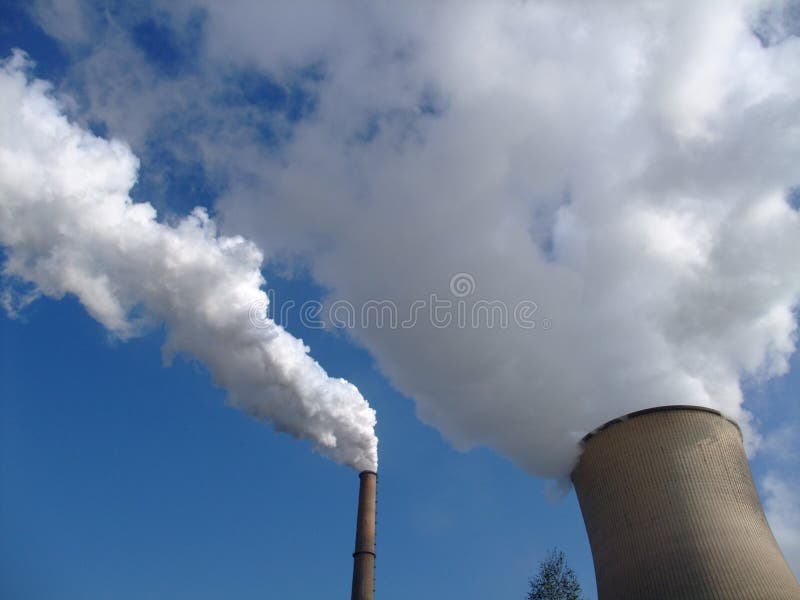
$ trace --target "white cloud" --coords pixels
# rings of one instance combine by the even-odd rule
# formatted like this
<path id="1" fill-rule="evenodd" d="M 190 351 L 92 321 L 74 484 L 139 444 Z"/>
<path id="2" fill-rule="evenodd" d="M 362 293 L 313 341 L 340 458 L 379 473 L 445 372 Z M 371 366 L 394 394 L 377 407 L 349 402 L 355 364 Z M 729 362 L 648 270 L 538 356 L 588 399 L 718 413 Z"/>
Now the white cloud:
<path id="1" fill-rule="evenodd" d="M 334 11 L 315 2 L 199 2 L 208 10 L 201 70 L 166 82 L 155 78 L 130 44 L 115 48 L 106 37 L 71 73 L 88 90 L 89 114 L 103 115 L 112 131 L 156 135 L 146 125 L 189 104 L 214 122 L 191 132 L 211 170 L 225 172 L 232 184 L 218 204 L 226 230 L 247 233 L 271 256 L 299 256 L 330 295 L 359 305 L 371 299 L 389 299 L 404 307 L 434 292 L 447 298 L 450 277 L 466 271 L 478 285 L 468 300 L 536 301 L 536 319 L 551 319 L 550 330 L 443 328 L 420 322 L 414 329 L 358 328 L 350 332 L 398 387 L 416 399 L 419 415 L 461 446 L 488 444 L 537 474 L 561 477 L 576 460 L 578 438 L 604 421 L 647 406 L 679 403 L 712 406 L 746 422 L 740 378 L 784 373 L 796 342 L 795 309 L 799 294 L 800 217 L 786 202 L 787 189 L 800 183 L 797 166 L 800 155 L 800 38 L 789 37 L 766 48 L 750 30 L 765 4 L 757 2 L 535 2 L 340 3 Z M 260 146 L 229 107 L 214 104 L 221 72 L 253 67 L 284 83 L 308 65 L 318 65 L 325 77 L 313 87 L 318 99 L 314 115 L 296 126 L 278 151 Z M 193 1 L 172 9 L 177 27 Z"/>
<path id="2" fill-rule="evenodd" d="M 128 194 L 136 179 L 139 162 L 125 143 L 100 139 L 65 119 L 44 81 L 27 82 L 24 55 L 18 53 L 0 65 L 0 240 L 7 253 L 4 273 L 34 284 L 40 293 L 56 298 L 73 293 L 96 320 L 122 339 L 137 334 L 145 322 L 160 321 L 167 325 L 166 358 L 182 352 L 205 363 L 218 384 L 227 388 L 231 404 L 296 437 L 311 440 L 319 452 L 360 470 L 377 468 L 377 440 L 374 434 L 375 414 L 355 387 L 345 380 L 329 378 L 302 343 L 266 317 L 267 295 L 262 289 L 262 254 L 253 243 L 239 236 L 220 236 L 205 210 L 199 208 L 172 225 L 157 221 L 155 209 L 149 203 L 134 203 Z"/>

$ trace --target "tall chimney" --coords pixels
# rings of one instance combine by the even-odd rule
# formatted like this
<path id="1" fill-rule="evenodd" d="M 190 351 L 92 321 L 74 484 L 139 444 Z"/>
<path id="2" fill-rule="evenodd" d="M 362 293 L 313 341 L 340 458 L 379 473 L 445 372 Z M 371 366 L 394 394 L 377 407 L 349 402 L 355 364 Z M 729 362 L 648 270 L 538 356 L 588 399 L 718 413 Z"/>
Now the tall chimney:
<path id="1" fill-rule="evenodd" d="M 607 424 L 584 438 L 584 451 L 572 475 L 592 550 L 599 600 L 652 599 L 715 600 L 769 598 L 775 600 L 800 599 L 800 587 L 791 572 L 771 532 L 753 482 L 738 426 L 715 411 L 690 406 L 668 406 L 633 413 Z"/>
<path id="2" fill-rule="evenodd" d="M 375 537 L 376 517 L 376 495 L 377 473 L 372 471 L 363 471 L 359 475 L 360 483 L 355 548 L 353 555 L 354 561 L 351 600 L 373 600 L 374 596 Z"/>

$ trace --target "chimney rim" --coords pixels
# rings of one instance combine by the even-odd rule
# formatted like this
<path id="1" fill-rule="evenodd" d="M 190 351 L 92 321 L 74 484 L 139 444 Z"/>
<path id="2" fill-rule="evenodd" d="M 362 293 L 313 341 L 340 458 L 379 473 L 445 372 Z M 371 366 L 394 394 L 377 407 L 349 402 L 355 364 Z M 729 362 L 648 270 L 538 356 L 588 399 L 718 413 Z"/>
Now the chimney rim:
<path id="1" fill-rule="evenodd" d="M 653 413 L 661 412 L 682 411 L 693 411 L 710 413 L 720 417 L 728 421 L 735 426 L 741 435 L 741 429 L 736 421 L 715 409 L 707 407 L 695 405 L 662 405 L 631 412 L 611 420 L 596 428 L 585 435 L 580 442 L 582 449 L 590 439 L 605 430 L 617 424 L 623 423 L 631 419 Z"/>
<path id="2" fill-rule="evenodd" d="M 584 436 L 579 443 L 581 454 L 576 463 L 570 471 L 569 479 L 573 482 L 577 471 L 581 463 L 582 455 L 589 441 L 607 429 L 615 425 L 624 423 L 634 418 L 647 415 L 652 413 L 665 412 L 692 411 L 709 413 L 717 416 L 731 423 L 737 430 L 741 438 L 743 438 L 742 430 L 736 421 L 713 408 L 696 405 L 664 405 L 652 407 L 628 413 L 607 422 L 591 431 Z"/>

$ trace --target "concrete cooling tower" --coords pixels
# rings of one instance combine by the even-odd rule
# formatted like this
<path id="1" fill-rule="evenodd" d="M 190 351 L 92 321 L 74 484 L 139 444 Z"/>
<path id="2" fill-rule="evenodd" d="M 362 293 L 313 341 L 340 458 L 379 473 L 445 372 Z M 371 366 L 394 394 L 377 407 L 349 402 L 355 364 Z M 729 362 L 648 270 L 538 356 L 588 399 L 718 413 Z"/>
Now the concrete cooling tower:
<path id="1" fill-rule="evenodd" d="M 599 600 L 652 599 L 781 600 L 800 599 L 800 587 L 789 568 L 768 525 L 750 471 L 738 426 L 717 412 L 697 407 L 671 406 L 639 411 L 608 423 L 584 438 L 584 451 L 572 475 L 592 549 Z"/>

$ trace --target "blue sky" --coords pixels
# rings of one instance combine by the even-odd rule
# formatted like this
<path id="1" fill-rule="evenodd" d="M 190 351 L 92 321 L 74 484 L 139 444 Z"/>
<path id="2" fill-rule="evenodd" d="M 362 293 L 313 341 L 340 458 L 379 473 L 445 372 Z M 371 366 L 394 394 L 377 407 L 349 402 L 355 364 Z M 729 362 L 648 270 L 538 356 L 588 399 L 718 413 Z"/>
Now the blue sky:
<path id="1" fill-rule="evenodd" d="M 351 12 L 288 11 L 237 5 L 227 14 L 208 3 L 8 2 L 0 8 L 0 57 L 19 47 L 35 62 L 31 75 L 51 82 L 68 118 L 101 138 L 122 140 L 141 160 L 132 200 L 152 203 L 165 224 L 204 205 L 225 234 L 251 237 L 265 252 L 264 276 L 278 303 L 396 298 L 399 305 L 441 289 L 455 273 L 474 273 L 481 299 L 533 299 L 554 329 L 524 336 L 520 332 L 380 331 L 366 327 L 349 332 L 305 328 L 294 315 L 281 325 L 305 342 L 328 374 L 354 383 L 377 413 L 380 463 L 376 586 L 380 597 L 522 598 L 539 561 L 554 547 L 564 550 L 588 597 L 596 597 L 591 554 L 574 492 L 554 501 L 549 478 L 571 460 L 567 438 L 638 407 L 637 391 L 672 397 L 688 388 L 657 383 L 645 362 L 727 394 L 741 379 L 745 403 L 766 443 L 751 464 L 763 497 L 787 537 L 799 532 L 797 512 L 785 511 L 800 475 L 795 434 L 800 426 L 800 361 L 777 329 L 750 327 L 763 307 L 745 293 L 766 263 L 777 281 L 772 303 L 797 316 L 793 229 L 762 253 L 740 244 L 750 230 L 716 223 L 717 195 L 746 215 L 751 207 L 728 189 L 765 179 L 784 196 L 794 223 L 799 176 L 792 166 L 763 167 L 757 156 L 737 171 L 741 140 L 765 114 L 737 105 L 720 111 L 721 135 L 706 105 L 749 94 L 749 80 L 730 90 L 694 89 L 690 97 L 664 97 L 664 114 L 638 108 L 619 116 L 614 111 L 665 89 L 683 89 L 668 77 L 696 78 L 653 50 L 652 85 L 629 78 L 627 58 L 609 47 L 609 64 L 591 65 L 596 53 L 547 36 L 551 27 L 505 14 L 476 14 L 475 23 L 498 21 L 502 44 L 467 18 L 452 24 L 452 36 L 435 27 L 441 17 L 371 13 L 357 24 Z M 0 314 L 0 595 L 9 598 L 305 598 L 349 593 L 358 479 L 354 471 L 229 406 L 205 365 L 184 355 L 165 368 L 161 354 L 168 332 L 160 322 L 124 342 L 91 317 L 72 293 L 58 300 L 45 295 L 15 314 Z M 704 248 L 701 223 L 720 234 L 708 264 L 707 287 L 696 288 L 680 274 Z M 669 332 L 665 344 L 631 345 L 658 328 L 655 324 L 710 323 L 708 336 Z M 525 70 L 539 53 L 586 74 L 552 82 L 552 97 L 537 78 L 554 76 L 549 68 Z M 767 20 L 752 38 L 764 54 L 796 34 Z M 622 91 L 606 104 L 581 87 L 600 68 Z M 800 151 L 765 126 L 763 160 Z M 572 398 L 609 397 L 628 386 L 632 395 L 573 415 Z M 600 174 L 626 168 L 642 156 L 655 157 L 628 183 Z M 660 354 L 664 345 L 677 356 L 707 351 L 709 371 Z M 462 69 L 460 36 L 487 49 Z M 541 34 L 542 47 L 502 46 L 525 38 L 528 26 Z M 590 127 L 609 111 L 620 118 L 620 132 Z M 610 26 L 595 33 L 601 48 L 619 34 Z M 756 108 L 786 117 L 786 106 L 776 100 Z M 778 82 L 785 67 L 777 60 L 763 67 Z M 636 198 L 635 206 L 615 204 L 620 188 Z M 623 367 L 630 380 L 596 376 Z M 515 438 L 516 424 L 532 425 L 524 441 Z M 18 278 L 5 278 L 5 288 L 28 289 Z M 703 209 L 684 214 L 687 194 Z M 731 50 L 699 46 L 698 57 Z M 739 410 L 735 392 L 721 407 Z M 765 487 L 769 476 L 789 489 Z M 516 68 L 537 83 L 526 88 Z M 764 345 L 756 357 L 740 348 Z"/>
<path id="2" fill-rule="evenodd" d="M 357 485 L 356 473 L 313 454 L 308 447 L 224 406 L 225 392 L 214 387 L 202 366 L 181 360 L 165 370 L 160 361 L 161 332 L 123 343 L 115 342 L 72 300 L 40 300 L 19 320 L 2 319 L 3 425 L 2 582 L 8 598 L 264 597 L 304 598 L 320 594 L 347 594 L 351 576 Z M 412 404 L 376 373 L 368 355 L 330 334 L 305 331 L 304 338 L 331 374 L 347 375 L 381 413 L 381 476 L 379 492 L 377 585 L 383 598 L 441 595 L 522 597 L 527 577 L 552 545 L 564 549 L 586 590 L 593 590 L 591 559 L 574 493 L 555 504 L 545 499 L 543 484 L 488 450 L 459 453 L 415 418 Z M 271 279 L 300 301 L 314 287 Z"/>

